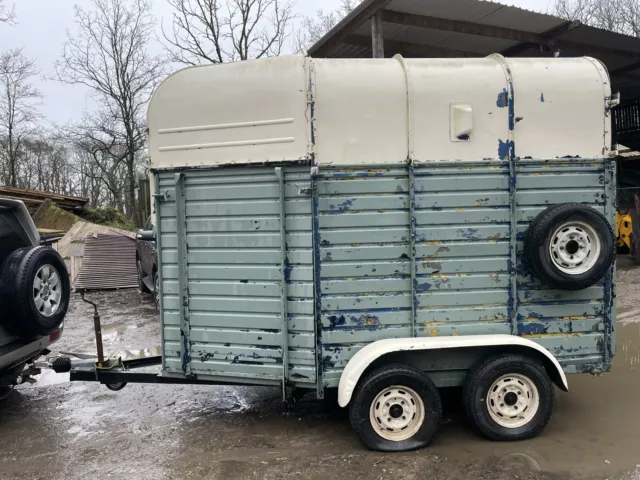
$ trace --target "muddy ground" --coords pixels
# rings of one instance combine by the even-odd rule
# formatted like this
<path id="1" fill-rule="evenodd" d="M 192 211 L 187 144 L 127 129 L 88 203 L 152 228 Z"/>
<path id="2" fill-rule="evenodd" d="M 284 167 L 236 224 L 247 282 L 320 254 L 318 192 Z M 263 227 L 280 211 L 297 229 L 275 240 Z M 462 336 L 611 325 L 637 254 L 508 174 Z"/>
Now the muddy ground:
<path id="1" fill-rule="evenodd" d="M 431 447 L 417 452 L 390 455 L 366 451 L 353 434 L 345 418 L 325 411 L 322 404 L 307 398 L 296 405 L 293 416 L 280 415 L 279 389 L 255 388 L 132 385 L 117 393 L 96 384 L 68 383 L 68 376 L 45 372 L 37 385 L 20 388 L 0 409 L 0 479 L 74 480 L 79 479 L 271 479 L 290 478 L 313 479 L 489 479 L 493 480 L 592 479 L 640 480 L 640 270 L 625 257 L 618 260 L 618 351 L 612 373 L 595 378 L 587 375 L 569 377 L 571 391 L 567 394 L 557 391 L 557 403 L 551 423 L 539 438 L 521 443 L 492 443 L 474 435 L 463 420 L 456 400 L 458 392 L 446 392 L 447 419 Z M 159 343 L 159 323 L 150 297 L 130 291 L 90 295 L 101 304 L 107 352 L 127 355 L 127 351 L 146 349 L 153 354 Z M 91 309 L 74 298 L 62 340 L 54 345 L 55 352 L 94 352 Z"/>

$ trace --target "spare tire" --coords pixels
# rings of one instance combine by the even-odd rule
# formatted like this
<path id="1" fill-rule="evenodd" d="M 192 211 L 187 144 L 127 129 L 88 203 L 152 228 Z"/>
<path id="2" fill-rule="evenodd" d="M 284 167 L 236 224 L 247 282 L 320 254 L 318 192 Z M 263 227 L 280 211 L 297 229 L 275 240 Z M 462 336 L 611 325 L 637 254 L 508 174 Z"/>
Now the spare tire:
<path id="1" fill-rule="evenodd" d="M 566 290 L 581 290 L 593 285 L 602 279 L 610 268 L 615 258 L 615 239 L 611 228 L 605 217 L 593 208 L 580 204 L 571 203 L 553 206 L 540 213 L 531 224 L 526 234 L 524 250 L 526 260 L 532 271 L 542 282 L 554 288 Z"/>
<path id="2" fill-rule="evenodd" d="M 12 253 L 3 263 L 1 277 L 4 288 L 4 307 L 6 311 L 4 325 L 16 334 L 28 336 L 45 336 L 50 334 L 58 328 L 62 322 L 68 309 L 71 289 L 68 273 L 64 261 L 56 251 L 48 247 L 39 246 L 22 248 Z"/>

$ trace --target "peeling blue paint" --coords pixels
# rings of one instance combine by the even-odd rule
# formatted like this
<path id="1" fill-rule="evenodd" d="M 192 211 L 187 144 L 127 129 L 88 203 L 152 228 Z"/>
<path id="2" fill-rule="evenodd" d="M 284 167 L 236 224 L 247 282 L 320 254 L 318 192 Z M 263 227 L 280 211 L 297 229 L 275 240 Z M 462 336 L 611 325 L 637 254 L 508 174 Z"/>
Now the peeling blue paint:
<path id="1" fill-rule="evenodd" d="M 324 368 L 334 368 L 335 364 L 336 363 L 332 360 L 332 356 L 328 355 L 327 355 L 323 357 L 323 359 L 322 364 Z"/>
<path id="2" fill-rule="evenodd" d="M 509 106 L 509 96 L 506 88 L 504 88 L 503 91 L 498 94 L 497 100 L 496 104 L 498 108 L 505 108 Z"/>
<path id="3" fill-rule="evenodd" d="M 184 353 L 182 361 L 182 367 L 184 372 L 186 372 L 188 367 L 191 362 L 190 348 L 189 341 L 189 336 L 185 335 L 183 331 L 181 331 L 184 349 Z"/>
<path id="4" fill-rule="evenodd" d="M 538 335 L 547 334 L 549 327 L 544 325 L 540 323 L 526 322 L 518 323 L 518 335 Z"/>
<path id="5" fill-rule="evenodd" d="M 417 282 L 417 286 L 416 291 L 421 292 L 425 292 L 431 289 L 433 285 L 427 282 L 421 283 Z"/>
<path id="6" fill-rule="evenodd" d="M 512 141 L 506 141 L 506 142 L 499 139 L 498 150 L 498 157 L 501 159 L 507 159 L 510 157 L 513 146 L 514 145 Z"/>
<path id="7" fill-rule="evenodd" d="M 291 275 L 293 268 L 293 267 L 289 261 L 289 257 L 285 257 L 285 267 L 284 271 L 285 281 L 288 284 L 292 283 L 291 282 Z"/>
<path id="8" fill-rule="evenodd" d="M 344 213 L 348 211 L 350 211 L 349 210 L 353 204 L 354 200 L 353 199 L 349 199 L 338 205 L 330 205 L 330 210 L 331 210 L 335 213 Z"/>
<path id="9" fill-rule="evenodd" d="M 464 239 L 469 240 L 476 240 L 480 239 L 476 236 L 478 229 L 472 228 L 468 228 L 466 229 L 459 229 L 458 232 Z"/>
<path id="10" fill-rule="evenodd" d="M 332 315 L 328 317 L 331 327 L 342 326 L 340 325 L 345 325 L 346 321 L 346 319 L 344 315 Z"/>
<path id="11" fill-rule="evenodd" d="M 373 314 L 367 313 L 357 316 L 351 315 L 350 319 L 353 324 L 360 326 L 380 326 L 381 322 L 379 317 Z"/>

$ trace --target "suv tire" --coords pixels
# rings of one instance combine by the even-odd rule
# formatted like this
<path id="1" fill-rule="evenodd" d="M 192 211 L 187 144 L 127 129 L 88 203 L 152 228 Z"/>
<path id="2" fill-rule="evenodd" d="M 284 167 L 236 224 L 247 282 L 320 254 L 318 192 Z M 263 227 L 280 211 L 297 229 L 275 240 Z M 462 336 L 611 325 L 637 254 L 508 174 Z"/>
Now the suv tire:
<path id="1" fill-rule="evenodd" d="M 68 273 L 64 261 L 56 251 L 48 247 L 39 246 L 22 248 L 12 253 L 5 261 L 2 267 L 1 277 L 4 288 L 4 293 L 7 306 L 6 326 L 13 332 L 25 336 L 45 336 L 50 334 L 58 328 L 62 322 L 68 309 L 71 289 Z"/>

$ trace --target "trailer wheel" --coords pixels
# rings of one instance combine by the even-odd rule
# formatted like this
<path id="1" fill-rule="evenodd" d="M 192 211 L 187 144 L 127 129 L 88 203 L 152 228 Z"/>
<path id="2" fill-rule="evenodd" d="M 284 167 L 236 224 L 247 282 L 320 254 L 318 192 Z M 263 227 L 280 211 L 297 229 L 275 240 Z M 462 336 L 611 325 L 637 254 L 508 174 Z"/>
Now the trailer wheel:
<path id="1" fill-rule="evenodd" d="M 350 409 L 350 422 L 359 437 L 368 448 L 379 451 L 407 451 L 424 447 L 429 443 L 439 428 L 442 417 L 442 407 L 438 390 L 427 374 L 413 367 L 398 364 L 383 367 L 372 372 L 360 382 Z"/>
<path id="2" fill-rule="evenodd" d="M 554 402 L 554 392 L 552 383 L 543 365 L 534 359 L 519 355 L 500 355 L 481 360 L 472 368 L 468 375 L 463 389 L 464 405 L 467 417 L 480 434 L 494 441 L 515 441 L 529 439 L 539 434 L 547 424 L 551 416 Z"/>
<path id="3" fill-rule="evenodd" d="M 110 390 L 116 392 L 121 390 L 128 384 L 125 382 L 118 382 L 120 383 L 106 384 L 104 385 Z"/>
<path id="4" fill-rule="evenodd" d="M 547 209 L 538 215 L 531 224 L 526 234 L 524 250 L 527 262 L 534 274 L 547 285 L 564 290 L 580 290 L 592 286 L 603 278 L 612 265 L 615 255 L 615 240 L 610 226 L 605 217 L 593 208 L 580 204 L 560 204 Z"/>

